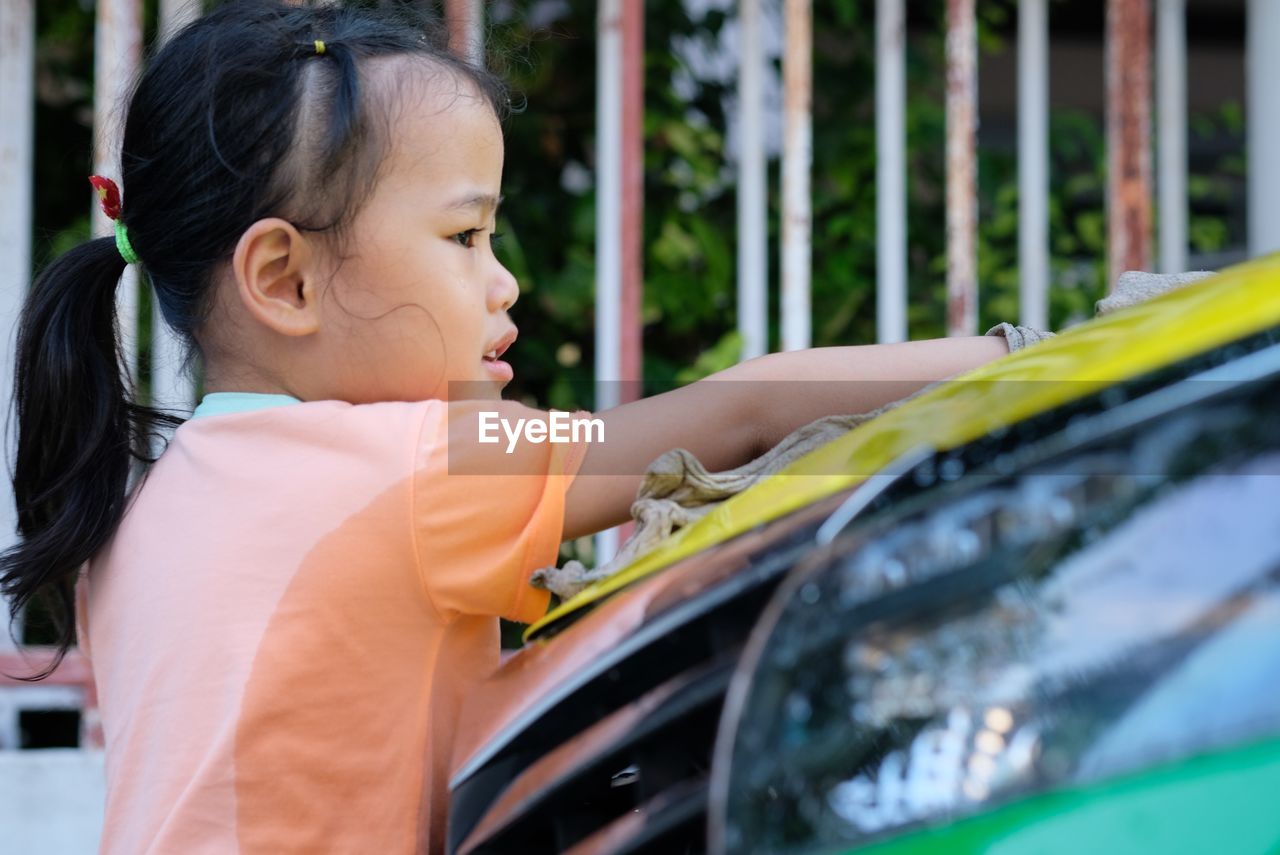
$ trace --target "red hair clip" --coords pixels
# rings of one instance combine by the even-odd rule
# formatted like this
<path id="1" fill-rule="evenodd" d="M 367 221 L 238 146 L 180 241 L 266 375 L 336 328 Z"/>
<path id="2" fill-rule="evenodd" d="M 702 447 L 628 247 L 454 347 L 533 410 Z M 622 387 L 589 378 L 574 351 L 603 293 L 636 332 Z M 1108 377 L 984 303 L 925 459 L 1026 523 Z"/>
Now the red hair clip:
<path id="1" fill-rule="evenodd" d="M 100 176 L 94 175 L 89 177 L 89 181 L 99 195 L 99 200 L 105 215 L 112 220 L 118 220 L 121 210 L 121 196 L 117 185 L 113 180 Z"/>
<path id="2" fill-rule="evenodd" d="M 115 240 L 117 248 L 127 265 L 139 263 L 139 257 L 130 242 L 125 224 L 120 221 L 121 199 L 119 188 L 113 180 L 95 175 L 88 178 L 98 195 L 104 214 L 114 222 Z"/>

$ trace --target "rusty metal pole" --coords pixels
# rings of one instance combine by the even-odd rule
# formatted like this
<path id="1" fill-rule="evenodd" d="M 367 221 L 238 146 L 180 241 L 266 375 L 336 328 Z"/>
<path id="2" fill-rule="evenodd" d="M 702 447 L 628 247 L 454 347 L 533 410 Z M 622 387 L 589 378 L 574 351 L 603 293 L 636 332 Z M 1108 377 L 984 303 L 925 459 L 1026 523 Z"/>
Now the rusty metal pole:
<path id="1" fill-rule="evenodd" d="M 974 335 L 977 331 L 977 165 L 976 161 L 977 121 L 977 44 L 974 0 L 947 0 L 946 63 L 947 67 L 946 131 L 947 193 L 947 333 L 951 336 Z"/>
<path id="2" fill-rule="evenodd" d="M 1151 184 L 1151 147 L 1150 0 L 1108 0 L 1106 53 L 1108 178 L 1107 199 L 1108 232 L 1108 290 L 1113 289 L 1119 275 L 1126 270 L 1150 270 L 1152 217 Z"/>
<path id="3" fill-rule="evenodd" d="M 621 210 L 619 243 L 620 251 L 620 290 L 618 347 L 621 384 L 619 390 L 620 403 L 626 403 L 643 397 L 642 310 L 643 266 L 643 123 L 644 107 L 643 81 L 644 59 L 643 44 L 644 0 L 628 0 L 623 3 L 620 23 L 622 43 L 620 157 Z M 625 542 L 634 531 L 634 523 L 628 522 L 616 528 L 618 544 Z"/>
<path id="4" fill-rule="evenodd" d="M 142 41 L 142 0 L 97 0 L 94 57 L 94 173 L 120 179 L 120 150 L 127 99 L 140 65 Z M 135 269 L 130 265 L 120 283 L 117 301 L 118 322 L 129 376 L 136 377 L 138 325 L 138 281 Z M 91 200 L 91 231 L 96 238 L 112 234 L 112 225 L 102 212 L 96 197 L 86 183 L 85 193 Z M 128 209 L 128 187 L 121 184 L 124 209 Z"/>
<path id="5" fill-rule="evenodd" d="M 643 363 L 642 351 L 643 227 L 644 139 L 644 0 L 627 0 L 622 7 L 621 148 L 621 272 L 620 341 L 621 399 L 624 403 L 642 398 Z"/>
<path id="6" fill-rule="evenodd" d="M 785 0 L 784 10 L 785 48 L 783 63 L 784 91 L 784 138 L 782 158 L 782 182 L 783 208 L 781 246 L 782 278 L 781 311 L 782 351 L 808 348 L 811 343 L 810 281 L 811 277 L 811 216 L 810 175 L 812 159 L 812 15 L 811 0 Z"/>
<path id="7" fill-rule="evenodd" d="M 483 12 L 481 0 L 445 0 L 445 15 L 449 33 L 449 45 L 452 51 L 464 57 L 473 64 L 481 65 L 484 61 Z"/>

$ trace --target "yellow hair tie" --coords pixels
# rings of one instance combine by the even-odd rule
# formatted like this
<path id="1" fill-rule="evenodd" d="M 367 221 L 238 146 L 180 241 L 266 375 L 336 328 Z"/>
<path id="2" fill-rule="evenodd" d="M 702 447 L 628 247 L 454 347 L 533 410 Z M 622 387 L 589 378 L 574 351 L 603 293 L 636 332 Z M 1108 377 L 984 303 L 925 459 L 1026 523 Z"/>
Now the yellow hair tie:
<path id="1" fill-rule="evenodd" d="M 317 56 L 323 56 L 326 50 L 324 41 L 320 40 L 315 40 L 314 42 L 315 52 Z"/>

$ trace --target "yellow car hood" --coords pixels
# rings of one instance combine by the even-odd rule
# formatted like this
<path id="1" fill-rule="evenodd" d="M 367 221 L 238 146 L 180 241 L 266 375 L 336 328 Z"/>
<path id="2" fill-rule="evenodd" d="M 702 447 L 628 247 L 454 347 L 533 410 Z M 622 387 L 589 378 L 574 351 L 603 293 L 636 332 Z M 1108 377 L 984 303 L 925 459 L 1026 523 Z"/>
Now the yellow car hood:
<path id="1" fill-rule="evenodd" d="M 921 447 L 942 451 L 959 447 L 992 431 L 1083 397 L 1103 387 L 1141 375 L 1280 324 L 1280 255 L 1241 265 L 1129 309 L 1084 323 L 1050 339 L 942 384 L 802 458 L 777 475 L 728 500 L 698 522 L 675 533 L 664 545 L 560 605 L 527 629 L 525 640 L 535 639 L 565 617 L 677 561 L 839 491 L 849 489 L 903 455 Z M 1009 394 L 1001 394 L 992 384 L 1013 381 Z"/>

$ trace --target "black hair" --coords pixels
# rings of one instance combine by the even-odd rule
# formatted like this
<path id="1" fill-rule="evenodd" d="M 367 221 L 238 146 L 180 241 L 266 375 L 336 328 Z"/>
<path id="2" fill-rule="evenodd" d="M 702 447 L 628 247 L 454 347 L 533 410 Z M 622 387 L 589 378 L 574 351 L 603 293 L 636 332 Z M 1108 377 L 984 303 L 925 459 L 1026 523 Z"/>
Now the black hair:
<path id="1" fill-rule="evenodd" d="M 164 318 L 187 347 L 189 365 L 199 351 L 195 335 L 208 315 L 215 272 L 232 254 L 240 235 L 257 219 L 280 215 L 300 229 L 339 235 L 371 191 L 389 143 L 387 105 L 368 81 L 367 60 L 384 57 L 419 57 L 423 67 L 471 85 L 503 118 L 507 102 L 501 79 L 449 52 L 444 27 L 405 6 L 389 9 L 296 6 L 273 0 L 229 2 L 175 34 L 149 61 L 128 104 L 121 155 L 121 219 Z M 45 603 L 57 634 L 57 657 L 33 679 L 49 676 L 75 640 L 75 582 L 80 569 L 112 536 L 126 509 L 131 477 L 143 471 L 157 430 L 182 423 L 180 417 L 134 402 L 129 369 L 123 364 L 115 314 L 117 286 L 126 266 L 112 237 L 90 240 L 54 260 L 33 283 L 18 325 L 15 394 L 17 450 L 12 479 L 20 542 L 0 556 L 0 591 L 8 596 L 11 622 L 32 602 Z"/>

